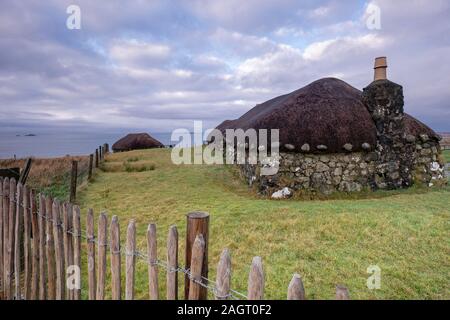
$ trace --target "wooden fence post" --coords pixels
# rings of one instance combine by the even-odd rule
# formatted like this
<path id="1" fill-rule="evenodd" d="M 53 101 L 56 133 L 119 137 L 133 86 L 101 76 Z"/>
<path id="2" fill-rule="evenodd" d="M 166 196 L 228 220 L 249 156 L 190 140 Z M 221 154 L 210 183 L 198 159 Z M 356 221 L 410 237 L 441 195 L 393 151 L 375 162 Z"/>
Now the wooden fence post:
<path id="1" fill-rule="evenodd" d="M 3 237 L 2 243 L 2 247 L 0 249 L 2 252 L 3 269 L 2 276 L 2 281 L 3 299 L 8 299 L 6 287 L 7 285 L 7 279 L 6 275 L 7 269 L 7 254 L 8 232 L 9 206 L 9 184 L 10 186 L 9 178 L 4 178 L 0 190 L 2 193 L 2 203 L 0 203 L 2 207 L 3 231 L 2 237 Z"/>
<path id="2" fill-rule="evenodd" d="M 196 238 L 192 247 L 192 252 L 190 272 L 191 276 L 189 290 L 189 300 L 201 300 L 201 289 L 203 288 L 199 283 L 203 283 L 202 278 L 202 273 L 204 256 L 205 246 L 206 245 L 202 234 L 197 234 Z"/>
<path id="3" fill-rule="evenodd" d="M 348 300 L 350 299 L 349 295 L 349 291 L 348 290 L 345 286 L 339 285 L 337 285 L 336 288 L 336 300 Z"/>
<path id="4" fill-rule="evenodd" d="M 178 264 L 178 232 L 176 226 L 171 226 L 169 229 L 167 245 L 167 264 L 168 268 L 167 273 L 167 300 L 178 300 L 178 276 L 177 272 Z"/>
<path id="5" fill-rule="evenodd" d="M 14 293 L 13 289 L 14 283 L 13 284 L 14 264 L 15 238 L 16 209 L 17 202 L 17 184 L 14 178 L 10 180 L 10 184 L 9 191 L 10 189 L 9 204 L 8 234 L 9 234 L 7 247 L 8 261 L 9 266 L 8 269 L 8 275 L 9 295 L 9 299 L 14 299 Z"/>
<path id="6" fill-rule="evenodd" d="M 157 245 L 156 228 L 156 224 L 149 224 L 147 231 L 147 242 L 148 264 L 149 290 L 149 296 L 150 300 L 158 300 L 159 296 L 158 283 L 158 278 L 157 255 Z"/>
<path id="7" fill-rule="evenodd" d="M 13 261 L 14 266 L 15 290 L 15 300 L 22 300 L 22 294 L 20 281 L 21 273 L 21 246 L 23 238 L 22 228 L 23 224 L 23 187 L 21 183 L 17 184 L 16 206 L 16 210 L 15 225 L 14 234 L 15 238 L 14 243 L 14 257 Z"/>
<path id="8" fill-rule="evenodd" d="M 55 244 L 53 228 L 54 228 L 54 223 L 52 209 L 53 201 L 50 197 L 46 197 L 46 219 L 48 219 L 46 225 L 46 242 L 47 252 L 46 250 L 47 258 L 47 265 L 48 287 L 48 300 L 56 300 L 56 272 L 55 249 Z"/>
<path id="9" fill-rule="evenodd" d="M 2 271 L 1 278 L 2 295 L 1 297 L 3 301 L 8 299 L 6 291 L 6 287 L 7 257 L 8 229 L 9 209 L 9 184 L 10 186 L 9 178 L 6 177 L 2 179 L 0 186 L 0 193 L 2 193 L 2 197 L 0 199 L 0 205 L 2 208 L 2 225 L 3 223 L 2 232 L 2 245 L 0 248 L 2 259 L 2 268 L 1 273 Z"/>
<path id="10" fill-rule="evenodd" d="M 70 194 L 69 201 L 70 203 L 74 203 L 76 199 L 77 180 L 78 170 L 78 162 L 76 161 L 72 161 L 71 175 L 70 190 Z"/>
<path id="11" fill-rule="evenodd" d="M 8 240 L 6 244 L 6 250 L 5 273 L 5 277 L 6 283 L 5 290 L 7 299 L 11 300 L 14 298 L 13 293 L 13 280 L 12 278 L 14 258 L 14 244 L 15 236 L 14 232 L 15 226 L 16 204 L 16 182 L 14 178 L 9 180 L 9 185 L 8 210 L 8 224 L 7 228 L 8 236 Z"/>
<path id="12" fill-rule="evenodd" d="M 250 271 L 248 285 L 248 300 L 262 300 L 264 295 L 264 273 L 263 269 L 262 260 L 260 257 L 254 257 L 252 261 L 251 269 Z"/>
<path id="13" fill-rule="evenodd" d="M 0 300 L 4 300 L 5 299 L 4 294 L 5 287 L 3 282 L 5 273 L 3 257 L 3 237 L 4 233 L 3 226 L 3 200 L 5 196 L 3 193 L 3 177 L 0 177 L 0 230 Z"/>
<path id="14" fill-rule="evenodd" d="M 56 300 L 65 300 L 65 276 L 64 253 L 64 245 L 62 225 L 61 218 L 61 206 L 59 200 L 54 200 L 52 208 L 53 226 L 55 249 L 56 275 Z"/>
<path id="15" fill-rule="evenodd" d="M 97 249 L 98 255 L 98 266 L 97 285 L 97 289 L 96 300 L 104 300 L 105 298 L 106 269 L 106 262 L 107 240 L 107 218 L 105 213 L 101 213 L 99 218 L 98 225 L 98 245 Z"/>
<path id="16" fill-rule="evenodd" d="M 19 181 L 22 185 L 26 185 L 25 184 L 28 178 L 29 173 L 30 173 L 32 162 L 32 158 L 28 158 L 26 162 L 25 166 L 20 175 L 19 179 L 18 183 Z"/>
<path id="17" fill-rule="evenodd" d="M 74 261 L 73 240 L 73 205 L 74 204 L 70 203 L 68 204 L 67 205 L 67 214 L 68 212 L 67 219 L 68 217 L 67 224 L 67 242 L 68 246 L 67 250 L 68 254 L 68 260 L 65 266 L 66 268 L 66 280 L 68 271 L 68 267 L 74 265 Z M 67 295 L 68 293 L 67 299 L 72 300 L 73 300 L 73 293 L 74 293 L 73 289 L 71 289 L 67 288 Z M 67 279 L 66 281 L 66 287 L 67 285 Z"/>
<path id="18" fill-rule="evenodd" d="M 3 190 L 3 177 L 0 177 L 0 300 L 4 299 L 4 271 L 3 250 L 3 234 L 4 236 L 3 227 L 3 197 L 4 199 Z"/>
<path id="19" fill-rule="evenodd" d="M 46 287 L 47 287 L 46 274 L 46 265 L 45 261 L 46 251 L 45 252 L 46 247 L 45 243 L 46 239 L 45 235 L 46 233 L 46 222 L 45 218 L 46 214 L 45 197 L 41 194 L 39 194 L 39 206 L 38 223 L 39 251 L 39 300 L 45 300 L 47 296 L 47 292 Z"/>
<path id="20" fill-rule="evenodd" d="M 71 203 L 63 203 L 63 233 L 64 255 L 65 270 L 64 274 L 67 275 L 67 268 L 73 265 L 73 250 L 72 237 L 70 233 L 72 228 L 73 217 L 72 210 L 73 208 Z M 72 290 L 66 287 L 66 300 L 72 300 Z"/>
<path id="21" fill-rule="evenodd" d="M 120 243 L 120 230 L 118 218 L 115 214 L 112 218 L 110 229 L 110 236 L 111 246 L 110 250 L 111 260 L 111 268 L 112 290 L 112 300 L 121 300 L 121 257 L 120 248 L 121 250 Z"/>
<path id="22" fill-rule="evenodd" d="M 125 300 L 134 300 L 134 291 L 135 269 L 135 264 L 136 242 L 136 233 L 135 220 L 130 220 L 127 230 L 127 234 L 126 257 L 126 281 Z"/>
<path id="23" fill-rule="evenodd" d="M 197 235 L 202 234 L 205 244 L 204 256 L 203 261 L 202 276 L 206 278 L 208 277 L 208 250 L 209 228 L 209 214 L 205 212 L 192 212 L 187 214 L 187 220 L 186 243 L 186 251 L 185 260 L 186 262 L 185 269 L 189 269 L 191 265 L 192 248 Z M 185 299 L 188 299 L 189 294 L 189 290 L 190 280 L 186 274 L 185 279 Z M 207 288 L 202 287 L 200 291 L 200 300 L 205 300 L 207 297 Z"/>
<path id="24" fill-rule="evenodd" d="M 78 288 L 73 290 L 73 300 L 81 300 L 81 220 L 80 222 L 81 217 L 80 210 L 79 206 L 74 206 L 73 209 L 73 248 L 73 264 L 78 267 L 80 278 L 76 280 L 78 281 Z"/>
<path id="25" fill-rule="evenodd" d="M 91 180 L 92 179 L 93 163 L 93 154 L 90 154 L 89 159 L 88 176 L 88 180 Z"/>
<path id="26" fill-rule="evenodd" d="M 99 160 L 100 162 L 103 161 L 103 153 L 102 146 L 99 146 L 98 151 L 99 149 Z"/>
<path id="27" fill-rule="evenodd" d="M 86 223 L 87 247 L 87 252 L 88 258 L 87 256 L 88 266 L 88 282 L 89 292 L 88 296 L 89 300 L 96 300 L 96 275 L 95 252 L 95 244 L 94 221 L 94 214 L 92 209 L 89 209 L 88 211 Z"/>
<path id="28" fill-rule="evenodd" d="M 305 293 L 303 283 L 300 275 L 298 274 L 294 274 L 292 279 L 288 287 L 287 300 L 305 300 Z"/>
<path id="29" fill-rule="evenodd" d="M 2 179 L 2 182 L 0 186 L 0 192 L 2 193 L 2 197 L 0 201 L 0 206 L 2 206 L 2 220 L 3 226 L 2 231 L 3 229 L 2 236 L 2 247 L 0 248 L 2 257 L 2 265 L 3 265 L 1 278 L 2 280 L 1 287 L 2 285 L 2 299 L 9 299 L 6 295 L 6 263 L 7 259 L 6 254 L 6 250 L 8 238 L 8 211 L 9 205 L 8 200 L 9 194 L 8 196 L 9 188 L 9 178 L 5 177 L 7 178 Z"/>
<path id="30" fill-rule="evenodd" d="M 31 190 L 25 186 L 23 188 L 23 233 L 24 267 L 24 278 L 23 285 L 24 289 L 23 292 L 25 300 L 30 300 L 31 294 L 31 278 L 32 274 L 31 267 L 32 260 L 31 253 L 31 195 Z"/>
<path id="31" fill-rule="evenodd" d="M 221 254 L 217 270 L 216 285 L 217 290 L 215 294 L 216 300 L 227 300 L 230 293 L 231 273 L 231 259 L 230 254 L 228 249 L 224 249 Z"/>
<path id="32" fill-rule="evenodd" d="M 30 200 L 31 208 L 30 206 L 31 224 L 32 239 L 31 268 L 32 277 L 31 290 L 31 294 L 30 299 L 34 300 L 38 300 L 39 288 L 39 278 L 40 274 L 39 263 L 39 231 L 38 222 L 37 207 L 36 194 L 34 190 L 30 190 Z"/>
<path id="33" fill-rule="evenodd" d="M 99 166 L 99 152 L 97 148 L 95 151 L 95 168 L 98 168 Z"/>
<path id="34" fill-rule="evenodd" d="M 64 263 L 66 270 L 69 265 L 70 265 L 69 258 L 69 244 L 68 246 L 69 238 L 69 222 L 68 224 L 69 218 L 69 204 L 67 203 L 62 203 L 61 205 L 62 225 L 62 230 L 63 252 L 63 257 Z M 67 288 L 66 287 L 65 295 L 67 300 L 70 300 L 70 294 Z M 66 272 L 63 273 L 66 274 Z M 72 185 L 71 188 L 72 189 Z"/>

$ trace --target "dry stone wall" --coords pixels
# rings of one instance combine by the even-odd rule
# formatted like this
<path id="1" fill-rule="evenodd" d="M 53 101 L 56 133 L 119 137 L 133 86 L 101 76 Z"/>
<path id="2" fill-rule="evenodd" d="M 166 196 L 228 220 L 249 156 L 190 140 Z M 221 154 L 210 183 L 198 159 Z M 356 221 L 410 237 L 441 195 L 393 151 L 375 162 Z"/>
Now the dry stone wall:
<path id="1" fill-rule="evenodd" d="M 329 195 L 335 192 L 357 192 L 365 190 L 386 189 L 388 185 L 379 174 L 380 166 L 379 152 L 354 152 L 331 154 L 285 153 L 280 153 L 279 169 L 276 175 L 264 176 L 260 175 L 262 165 L 241 165 L 240 169 L 243 176 L 249 185 L 256 185 L 261 193 L 270 196 L 274 194 L 287 194 L 286 198 L 296 193 L 315 193 Z M 438 143 L 430 140 L 426 137 L 419 138 L 414 142 L 415 149 L 411 154 L 412 164 L 410 168 L 412 182 L 428 186 L 442 185 L 448 182 L 445 175 L 444 162 L 440 155 L 440 148 Z M 288 187 L 290 193 L 278 192 Z"/>

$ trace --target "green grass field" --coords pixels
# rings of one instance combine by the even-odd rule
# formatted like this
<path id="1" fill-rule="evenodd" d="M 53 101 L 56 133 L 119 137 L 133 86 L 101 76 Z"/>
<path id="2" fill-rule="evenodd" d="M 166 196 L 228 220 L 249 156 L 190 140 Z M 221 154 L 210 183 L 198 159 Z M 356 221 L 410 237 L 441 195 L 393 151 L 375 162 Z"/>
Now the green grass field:
<path id="1" fill-rule="evenodd" d="M 443 153 L 444 158 L 448 164 L 449 162 L 450 164 L 450 150 L 444 150 Z"/>
<path id="2" fill-rule="evenodd" d="M 180 264 L 184 264 L 185 213 L 197 210 L 211 213 L 209 250 L 210 278 L 214 279 L 217 262 L 223 248 L 230 248 L 232 256 L 232 288 L 245 293 L 252 256 L 262 256 L 266 275 L 266 298 L 285 299 L 287 287 L 294 273 L 301 273 L 308 299 L 333 299 L 336 283 L 348 286 L 352 299 L 450 299 L 450 188 L 436 189 L 416 189 L 392 192 L 377 192 L 358 200 L 353 199 L 300 201 L 293 200 L 275 201 L 260 198 L 237 178 L 235 170 L 225 166 L 174 166 L 170 160 L 170 150 L 160 149 L 109 155 L 104 166 L 105 172 L 99 172 L 92 183 L 79 194 L 79 201 L 84 213 L 91 206 L 97 214 L 104 209 L 110 217 L 117 214 L 121 223 L 122 243 L 125 239 L 126 225 L 129 219 L 136 218 L 140 251 L 146 251 L 145 235 L 148 222 L 156 222 L 158 229 L 159 258 L 165 259 L 165 249 L 168 226 L 176 223 L 180 236 Z M 137 262 L 136 298 L 147 299 L 147 271 L 145 263 Z M 381 290 L 369 290 L 366 285 L 367 269 L 371 264 L 381 267 Z M 165 276 L 161 270 L 160 289 L 164 296 Z M 125 164 L 145 169 L 129 170 Z"/>

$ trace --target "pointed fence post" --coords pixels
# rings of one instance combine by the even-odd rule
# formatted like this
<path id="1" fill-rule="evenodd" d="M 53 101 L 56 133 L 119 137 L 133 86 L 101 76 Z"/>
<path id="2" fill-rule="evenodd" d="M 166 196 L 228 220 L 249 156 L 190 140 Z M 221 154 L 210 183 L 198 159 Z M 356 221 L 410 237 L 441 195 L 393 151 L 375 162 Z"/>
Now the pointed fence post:
<path id="1" fill-rule="evenodd" d="M 62 206 L 62 212 L 63 236 L 64 258 L 65 271 L 64 273 L 65 275 L 68 266 L 72 265 L 71 261 L 70 260 L 70 252 L 69 237 L 70 239 L 69 231 L 71 227 L 71 205 L 68 203 L 63 203 Z M 69 292 L 69 289 L 66 289 L 65 295 L 67 300 L 71 300 L 71 292 Z"/>
<path id="2" fill-rule="evenodd" d="M 111 246 L 110 250 L 111 260 L 111 269 L 112 291 L 112 300 L 121 300 L 121 269 L 120 236 L 120 230 L 118 218 L 116 215 L 112 217 L 110 229 L 110 234 Z"/>
<path id="3" fill-rule="evenodd" d="M 86 222 L 87 249 L 88 275 L 88 300 L 96 300 L 96 274 L 95 251 L 95 242 L 94 219 L 94 214 L 92 209 L 89 209 L 88 212 Z"/>
<path id="4" fill-rule="evenodd" d="M 253 259 L 249 276 L 248 287 L 248 300 L 262 300 L 264 296 L 264 274 L 262 260 L 260 257 L 254 257 Z"/>
<path id="5" fill-rule="evenodd" d="M 14 237 L 15 235 L 14 244 L 14 267 L 15 289 L 15 300 L 22 300 L 22 293 L 20 279 L 22 270 L 21 269 L 22 265 L 21 260 L 22 255 L 21 248 L 23 237 L 23 187 L 21 183 L 17 184 L 16 203 L 16 211 L 15 222 Z"/>
<path id="6" fill-rule="evenodd" d="M 54 200 L 52 209 L 54 238 L 55 248 L 56 275 L 56 300 L 65 300 L 65 275 L 64 252 L 64 243 L 62 226 L 61 215 L 61 206 L 59 200 Z"/>
<path id="7" fill-rule="evenodd" d="M 177 272 L 178 266 L 178 232 L 176 226 L 171 226 L 169 229 L 167 245 L 167 264 L 168 268 L 167 273 L 167 300 L 178 300 L 178 276 Z"/>
<path id="8" fill-rule="evenodd" d="M 5 230 L 3 247 L 4 263 L 4 295 L 6 300 L 10 300 L 13 299 L 12 294 L 12 283 L 11 272 L 12 274 L 11 248 L 13 243 L 10 225 L 11 225 L 11 203 L 14 198 L 13 193 L 11 188 L 13 179 L 6 178 L 4 181 L 3 188 L 4 199 L 3 200 L 4 222 L 4 232 Z"/>
<path id="9" fill-rule="evenodd" d="M 135 220 L 130 220 L 127 230 L 127 235 L 126 258 L 126 287 L 125 296 L 126 300 L 134 300 L 134 292 L 135 270 L 135 264 L 136 242 L 136 231 Z"/>
<path id="10" fill-rule="evenodd" d="M 31 286 L 32 272 L 31 267 L 32 267 L 31 244 L 31 190 L 25 186 L 23 188 L 23 238 L 24 275 L 23 282 L 23 295 L 26 300 L 30 300 L 31 296 Z"/>
<path id="11" fill-rule="evenodd" d="M 8 216 L 6 205 L 5 206 L 7 199 L 7 195 L 5 191 L 5 185 L 8 184 L 9 186 L 9 178 L 4 178 L 6 179 L 0 178 L 0 192 L 2 195 L 0 199 L 0 217 L 1 221 L 0 234 L 0 278 L 1 284 L 0 282 L 1 290 L 0 299 L 6 299 L 5 286 L 5 265 L 6 259 L 5 252 L 5 248 L 7 240 L 7 214 Z"/>
<path id="12" fill-rule="evenodd" d="M 99 218 L 98 225 L 98 245 L 97 249 L 98 255 L 98 263 L 97 287 L 96 300 L 104 300 L 105 298 L 106 271 L 106 262 L 107 240 L 107 218 L 105 213 L 101 213 Z"/>
<path id="13" fill-rule="evenodd" d="M 31 224 L 32 242 L 31 265 L 32 280 L 31 287 L 31 294 L 30 299 L 37 300 L 39 296 L 39 278 L 40 274 L 39 263 L 39 252 L 40 248 L 39 241 L 39 233 L 40 235 L 38 224 L 37 205 L 36 194 L 34 190 L 30 190 L 30 205 Z"/>
<path id="14" fill-rule="evenodd" d="M 46 258 L 46 233 L 47 223 L 46 218 L 47 214 L 46 209 L 45 198 L 43 194 L 39 194 L 39 213 L 38 217 L 39 239 L 39 300 L 45 300 L 47 297 L 47 285 L 46 268 L 47 266 L 46 261 L 48 261 Z"/>
<path id="15" fill-rule="evenodd" d="M 231 260 L 230 253 L 228 249 L 224 249 L 221 254 L 220 259 L 217 270 L 216 287 L 217 293 L 216 291 L 215 296 L 216 300 L 227 300 L 229 296 L 230 292 L 231 274 Z"/>
<path id="16" fill-rule="evenodd" d="M 55 244 L 53 228 L 54 228 L 54 223 L 52 209 L 53 201 L 50 197 L 46 197 L 45 201 L 46 207 L 46 217 L 47 221 L 46 226 L 46 246 L 47 264 L 48 286 L 48 300 L 56 300 L 56 272 L 55 249 Z"/>
<path id="17" fill-rule="evenodd" d="M 202 272 L 204 256 L 205 246 L 205 242 L 202 234 L 198 234 L 195 240 L 192 248 L 192 252 L 190 272 L 191 276 L 190 280 L 189 293 L 189 300 L 201 300 L 201 290 L 203 287 L 199 284 L 203 283 L 202 278 Z"/>
<path id="18" fill-rule="evenodd" d="M 7 291 L 7 296 L 9 300 L 14 299 L 13 286 L 13 277 L 12 277 L 14 270 L 14 261 L 15 239 L 15 234 L 16 208 L 16 201 L 17 199 L 16 194 L 17 186 L 16 182 L 13 177 L 9 182 L 9 206 L 8 229 L 7 258 L 8 259 L 7 266 L 8 264 L 8 269 L 6 273 Z"/>
<path id="19" fill-rule="evenodd" d="M 73 205 L 74 204 L 70 203 L 67 206 L 67 219 L 68 217 L 67 224 L 68 224 L 67 231 L 67 252 L 68 260 L 65 265 L 66 283 L 66 287 L 67 285 L 67 281 L 68 271 L 73 271 L 68 269 L 69 266 L 73 266 L 70 268 L 73 268 L 74 262 L 73 233 Z M 67 295 L 66 299 L 73 300 L 74 294 L 74 289 L 67 288 Z"/>
<path id="20" fill-rule="evenodd" d="M 4 300 L 4 270 L 3 249 L 3 233 L 4 235 L 3 226 L 3 196 L 4 198 L 3 191 L 3 177 L 0 177 L 0 300 Z"/>
<path id="21" fill-rule="evenodd" d="M 345 286 L 339 285 L 337 285 L 336 288 L 336 300 L 348 300 L 350 299 L 349 295 L 349 291 L 348 290 Z"/>
<path id="22" fill-rule="evenodd" d="M 73 234 L 72 232 L 73 239 L 73 264 L 77 267 L 80 272 L 80 278 L 76 280 L 78 281 L 78 288 L 73 289 L 73 300 L 81 300 L 81 220 L 80 222 L 81 217 L 80 210 L 79 206 L 73 206 Z"/>
<path id="23" fill-rule="evenodd" d="M 149 224 L 147 231 L 147 241 L 148 265 L 149 287 L 149 296 L 150 300 L 158 300 L 159 296 L 158 285 L 158 278 L 157 255 L 157 247 L 156 228 L 156 224 Z"/>
<path id="24" fill-rule="evenodd" d="M 288 290 L 287 296 L 287 300 L 305 300 L 305 293 L 303 283 L 300 275 L 298 274 L 294 274 L 292 279 L 289 285 Z"/>

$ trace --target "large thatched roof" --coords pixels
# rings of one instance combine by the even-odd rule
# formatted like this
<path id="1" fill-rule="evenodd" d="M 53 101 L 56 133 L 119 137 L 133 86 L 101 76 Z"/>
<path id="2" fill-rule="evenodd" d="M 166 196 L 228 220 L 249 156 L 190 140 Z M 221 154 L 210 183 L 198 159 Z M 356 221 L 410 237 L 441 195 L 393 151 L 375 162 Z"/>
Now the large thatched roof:
<path id="1" fill-rule="evenodd" d="M 164 147 L 163 144 L 146 133 L 137 133 L 133 134 L 129 134 L 119 140 L 113 144 L 112 148 L 114 152 L 127 151 L 140 149 L 157 148 Z"/>
<path id="2" fill-rule="evenodd" d="M 323 152 L 336 153 L 345 151 L 344 146 L 352 145 L 352 151 L 372 150 L 376 145 L 377 139 L 375 125 L 370 114 L 362 101 L 362 92 L 341 80 L 333 78 L 323 78 L 291 93 L 280 96 L 258 105 L 236 120 L 226 120 L 216 128 L 223 132 L 227 129 L 279 129 L 280 149 L 285 151 L 288 144 L 288 151 L 304 151 L 309 148 L 309 152 Z M 425 133 L 432 137 L 437 136 L 432 130 L 407 114 L 405 118 L 406 131 L 415 135 Z"/>

